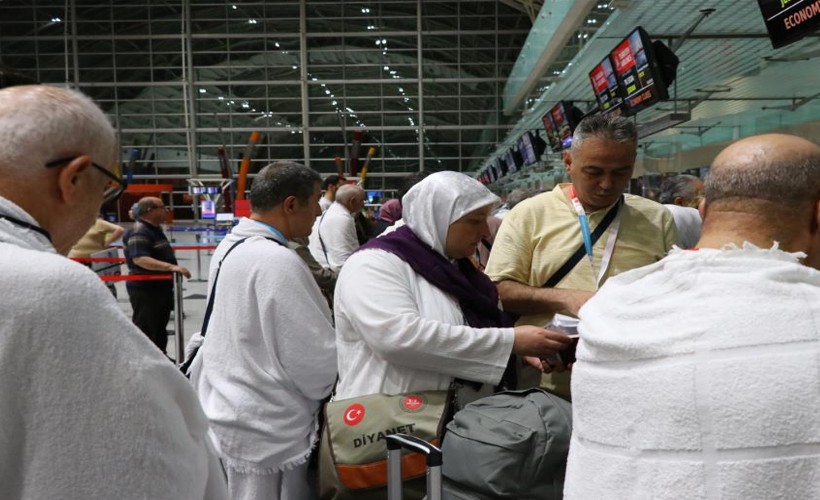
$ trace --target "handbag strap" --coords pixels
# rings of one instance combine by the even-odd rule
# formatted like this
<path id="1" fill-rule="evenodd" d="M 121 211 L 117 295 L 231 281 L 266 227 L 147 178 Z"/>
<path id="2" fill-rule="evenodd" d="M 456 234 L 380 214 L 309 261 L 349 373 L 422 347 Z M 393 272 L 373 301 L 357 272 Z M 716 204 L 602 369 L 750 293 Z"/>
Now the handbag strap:
<path id="1" fill-rule="evenodd" d="M 251 237 L 246 237 L 237 241 L 228 249 L 220 260 L 214 277 L 213 284 L 210 291 L 202 326 L 200 331 L 200 335 L 204 341 L 212 312 L 218 279 L 223 262 L 232 251 Z M 189 377 L 189 371 L 194 359 L 201 347 L 201 343 L 180 367 L 180 370 Z M 265 237 L 265 239 L 272 241 L 282 246 L 285 246 L 275 238 Z"/>
<path id="2" fill-rule="evenodd" d="M 576 251 L 545 283 L 542 287 L 551 288 L 558 284 L 577 264 L 583 257 L 586 253 L 583 241 Z M 624 203 L 624 198 L 622 195 L 618 201 L 605 215 L 601 222 L 591 235 L 592 246 L 594 246 L 598 240 L 611 224 L 617 215 L 620 208 Z"/>
<path id="3" fill-rule="evenodd" d="M 321 231 L 321 227 L 323 220 L 329 209 L 324 211 L 320 218 L 319 222 L 317 226 L 317 232 L 327 266 L 330 267 L 330 265 L 326 247 L 322 238 Z"/>
<path id="4" fill-rule="evenodd" d="M 249 236 L 234 243 L 226 252 L 220 261 L 214 277 L 214 279 L 207 305 L 200 334 L 204 339 L 208 327 L 211 315 L 213 309 L 213 305 L 216 293 L 216 289 L 222 264 L 229 254 L 238 246 L 250 238 Z M 282 246 L 285 246 L 275 238 L 265 237 L 265 239 L 272 241 Z"/>

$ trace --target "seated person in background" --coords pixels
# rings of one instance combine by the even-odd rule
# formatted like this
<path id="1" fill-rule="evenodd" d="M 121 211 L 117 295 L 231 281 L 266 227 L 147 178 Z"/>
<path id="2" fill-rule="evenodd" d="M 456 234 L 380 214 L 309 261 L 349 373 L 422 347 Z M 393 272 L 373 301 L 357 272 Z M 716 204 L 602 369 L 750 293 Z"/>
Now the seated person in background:
<path id="1" fill-rule="evenodd" d="M 399 199 L 389 199 L 380 208 L 378 218 L 374 224 L 371 233 L 374 237 L 379 235 L 388 227 L 394 224 L 396 220 L 401 219 L 402 215 L 402 207 Z"/>
<path id="2" fill-rule="evenodd" d="M 610 114 L 585 117 L 574 131 L 571 149 L 563 154 L 571 184 L 558 184 L 553 190 L 522 201 L 503 219 L 485 271 L 497 285 L 505 311 L 521 315 L 518 324 L 546 325 L 557 312 L 576 316 L 581 306 L 608 278 L 621 272 L 655 262 L 663 258 L 676 241 L 677 236 L 671 214 L 660 205 L 635 195 L 623 194 L 631 179 L 637 152 L 637 130 L 632 120 Z M 565 397 L 569 397 L 569 372 L 544 375 L 530 370 L 522 370 L 523 386 L 541 385 Z M 584 251 L 584 221 L 588 221 L 589 232 L 593 233 L 611 212 L 615 217 L 588 253 Z M 556 283 L 551 282 L 580 247 L 583 257 Z"/>
<path id="3" fill-rule="evenodd" d="M 347 259 L 360 245 L 358 240 L 354 215 L 364 207 L 365 191 L 358 185 L 347 184 L 340 187 L 336 192 L 336 201 L 315 221 L 309 239 L 309 249 L 315 260 L 321 265 L 338 272 Z"/>
<path id="4" fill-rule="evenodd" d="M 686 249 L 694 247 L 700 236 L 702 222 L 697 208 L 703 197 L 704 184 L 698 177 L 682 174 L 665 179 L 661 186 L 659 200 L 670 212 L 674 219 L 678 234 L 678 240 L 677 245 L 681 248 Z"/>
<path id="5" fill-rule="evenodd" d="M 573 374 L 574 427 L 564 493 L 567 500 L 610 499 L 820 499 L 820 424 L 820 271 L 820 146 L 790 135 L 770 134 L 739 140 L 716 157 L 706 182 L 703 232 L 696 251 L 674 250 L 661 262 L 615 276 L 580 310 L 580 339 Z"/>

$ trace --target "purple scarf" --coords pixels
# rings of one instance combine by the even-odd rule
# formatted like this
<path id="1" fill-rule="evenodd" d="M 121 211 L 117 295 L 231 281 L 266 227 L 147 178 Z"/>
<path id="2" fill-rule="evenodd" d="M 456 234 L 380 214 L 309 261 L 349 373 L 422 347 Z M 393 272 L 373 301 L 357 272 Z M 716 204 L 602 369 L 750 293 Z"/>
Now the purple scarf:
<path id="1" fill-rule="evenodd" d="M 480 271 L 466 258 L 459 259 L 453 264 L 417 237 L 409 227 L 403 226 L 393 232 L 371 240 L 359 249 L 380 249 L 396 255 L 409 264 L 414 271 L 436 287 L 457 299 L 467 324 L 474 328 L 497 327 L 512 327 L 512 320 L 498 308 L 498 293 L 495 285 L 485 274 Z"/>

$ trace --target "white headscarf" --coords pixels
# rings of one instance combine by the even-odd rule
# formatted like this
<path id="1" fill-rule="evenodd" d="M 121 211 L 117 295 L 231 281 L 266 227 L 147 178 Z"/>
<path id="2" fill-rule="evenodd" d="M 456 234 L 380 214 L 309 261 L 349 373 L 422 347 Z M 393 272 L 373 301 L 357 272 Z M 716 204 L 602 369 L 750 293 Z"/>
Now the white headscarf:
<path id="1" fill-rule="evenodd" d="M 402 217 L 408 227 L 415 233 L 417 237 L 441 254 L 446 257 L 444 250 L 447 235 L 450 224 L 471 212 L 488 205 L 499 205 L 500 199 L 475 179 L 460 173 L 451 171 L 442 171 L 430 175 L 411 188 L 402 199 Z"/>

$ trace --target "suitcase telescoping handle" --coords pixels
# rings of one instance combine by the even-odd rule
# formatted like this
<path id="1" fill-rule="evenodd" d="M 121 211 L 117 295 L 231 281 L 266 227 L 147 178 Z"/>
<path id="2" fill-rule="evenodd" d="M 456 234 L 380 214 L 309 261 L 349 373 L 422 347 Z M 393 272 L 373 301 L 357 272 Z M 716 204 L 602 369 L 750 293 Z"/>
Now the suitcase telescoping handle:
<path id="1" fill-rule="evenodd" d="M 388 500 L 402 500 L 401 453 L 403 447 L 426 455 L 427 471 L 427 479 L 426 483 L 427 491 L 427 500 L 441 500 L 442 484 L 441 468 L 442 464 L 442 453 L 439 448 L 417 437 L 404 434 L 393 434 L 386 436 L 388 461 Z"/>

